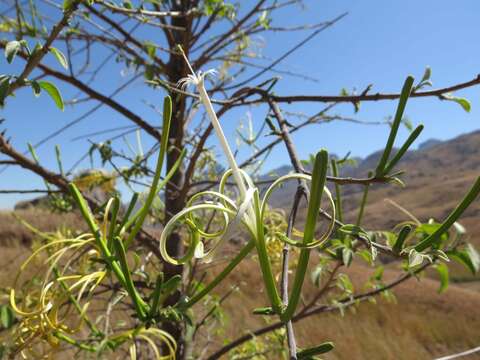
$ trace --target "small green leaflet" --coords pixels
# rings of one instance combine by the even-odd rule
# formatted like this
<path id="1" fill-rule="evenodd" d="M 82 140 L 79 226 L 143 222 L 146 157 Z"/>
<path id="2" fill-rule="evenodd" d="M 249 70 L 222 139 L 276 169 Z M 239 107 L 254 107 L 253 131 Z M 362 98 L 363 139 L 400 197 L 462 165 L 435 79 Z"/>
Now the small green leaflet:
<path id="1" fill-rule="evenodd" d="M 38 81 L 38 84 L 41 88 L 47 92 L 54 101 L 58 108 L 63 111 L 64 109 L 64 105 L 62 97 L 59 91 L 55 85 L 49 82 L 45 81 Z"/>
<path id="2" fill-rule="evenodd" d="M 10 328 L 14 323 L 15 318 L 13 312 L 9 306 L 7 305 L 3 305 L 1 306 L 0 307 L 0 323 L 3 328 L 6 329 Z"/>
<path id="3" fill-rule="evenodd" d="M 440 286 L 438 290 L 438 294 L 443 292 L 448 288 L 449 282 L 449 275 L 448 266 L 444 263 L 440 263 L 436 265 L 435 264 L 435 268 L 439 274 Z"/>
<path id="4" fill-rule="evenodd" d="M 11 41 L 7 43 L 5 47 L 5 56 L 7 60 L 8 63 L 11 63 L 17 54 L 21 47 L 21 43 L 18 41 Z"/>
<path id="5" fill-rule="evenodd" d="M 60 65 L 66 69 L 68 69 L 68 62 L 65 56 L 61 51 L 56 48 L 52 47 L 50 47 L 50 51 L 56 58 Z"/>
<path id="6" fill-rule="evenodd" d="M 312 359 L 314 356 L 326 353 L 334 349 L 334 344 L 331 342 L 326 342 L 318 346 L 303 350 L 297 353 L 298 359 Z"/>
<path id="7" fill-rule="evenodd" d="M 445 94 L 444 96 L 443 94 L 443 99 L 456 102 L 458 104 L 467 112 L 470 112 L 471 108 L 471 104 L 470 103 L 466 98 L 456 97 L 451 94 Z"/>

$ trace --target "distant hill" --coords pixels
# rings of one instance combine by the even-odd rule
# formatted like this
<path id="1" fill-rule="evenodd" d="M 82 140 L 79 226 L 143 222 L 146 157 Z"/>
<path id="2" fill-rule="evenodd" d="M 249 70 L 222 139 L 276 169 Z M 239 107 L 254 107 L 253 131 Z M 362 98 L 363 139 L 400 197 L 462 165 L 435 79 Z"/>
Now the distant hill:
<path id="1" fill-rule="evenodd" d="M 406 185 L 405 189 L 393 184 L 386 185 L 380 184 L 373 185 L 369 192 L 369 203 L 366 208 L 364 225 L 369 229 L 390 227 L 406 219 L 405 215 L 393 206 L 387 203 L 385 199 L 391 199 L 411 212 L 422 221 L 426 221 L 430 216 L 441 222 L 462 198 L 471 185 L 480 174 L 480 130 L 447 141 L 429 140 L 423 143 L 418 150 L 409 151 L 397 166 L 397 170 L 406 170 L 402 177 Z M 480 245 L 480 201 L 478 198 L 462 217 L 461 222 L 466 227 L 474 242 Z M 343 187 L 344 201 L 343 205 L 346 215 L 346 221 L 351 222 L 355 220 L 362 190 L 361 186 L 348 185 Z M 381 150 L 363 159 L 358 160 L 357 167 L 341 169 L 341 176 L 366 177 L 369 171 L 375 168 L 381 155 Z M 291 203 L 296 186 L 295 181 L 279 190 L 273 195 L 272 204 L 277 207 L 288 208 Z M 285 173 L 287 168 L 283 165 L 281 173 Z"/>

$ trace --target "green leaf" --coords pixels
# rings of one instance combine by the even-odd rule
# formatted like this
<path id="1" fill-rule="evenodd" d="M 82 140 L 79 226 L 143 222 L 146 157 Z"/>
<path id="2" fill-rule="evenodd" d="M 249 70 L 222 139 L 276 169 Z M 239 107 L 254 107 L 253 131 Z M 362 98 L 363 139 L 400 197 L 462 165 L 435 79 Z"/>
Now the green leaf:
<path id="1" fill-rule="evenodd" d="M 384 169 L 384 173 L 387 175 L 400 160 L 407 151 L 412 144 L 417 138 L 423 130 L 424 126 L 421 124 L 412 132 L 411 133 L 405 142 L 402 146 L 396 153 L 389 162 L 385 165 Z"/>
<path id="2" fill-rule="evenodd" d="M 480 255 L 472 244 L 468 244 L 466 248 L 466 252 L 470 260 L 475 271 L 476 274 L 480 268 Z"/>
<path id="3" fill-rule="evenodd" d="M 323 354 L 329 352 L 334 349 L 334 344 L 331 342 L 325 342 L 318 346 L 303 350 L 297 353 L 298 360 L 302 360 L 311 359 L 313 356 Z"/>
<path id="4" fill-rule="evenodd" d="M 49 82 L 45 81 L 38 81 L 39 86 L 48 93 L 53 100 L 58 108 L 63 111 L 64 109 L 64 105 L 62 97 L 59 91 L 55 85 Z"/>
<path id="5" fill-rule="evenodd" d="M 261 308 L 256 308 L 253 310 L 253 314 L 258 315 L 272 315 L 276 313 L 273 311 L 272 307 L 259 307 Z"/>
<path id="6" fill-rule="evenodd" d="M 4 329 L 8 329 L 14 324 L 15 318 L 13 312 L 10 307 L 6 305 L 2 305 L 0 308 L 0 322 L 2 326 Z"/>
<path id="7" fill-rule="evenodd" d="M 376 169 L 376 175 L 380 176 L 384 175 L 384 169 L 386 165 L 394 144 L 395 139 L 397 135 L 398 130 L 406 105 L 406 104 L 411 92 L 414 80 L 414 77 L 408 76 L 404 83 L 395 115 L 394 119 L 388 139 L 384 151 Z"/>
<path id="8" fill-rule="evenodd" d="M 410 225 L 405 225 L 400 231 L 397 239 L 393 247 L 393 251 L 398 254 L 399 253 L 400 253 L 403 248 L 405 241 L 410 233 L 412 229 Z"/>
<path id="9" fill-rule="evenodd" d="M 451 100 L 459 104 L 466 112 L 470 112 L 471 108 L 471 104 L 470 103 L 467 99 L 463 98 L 454 98 Z"/>
<path id="10" fill-rule="evenodd" d="M 420 83 L 424 83 L 425 81 L 430 80 L 431 74 L 431 69 L 428 65 L 425 70 L 424 74 L 420 82 Z"/>
<path id="11" fill-rule="evenodd" d="M 466 98 L 456 97 L 450 94 L 445 94 L 444 96 L 443 94 L 443 99 L 456 102 L 458 104 L 462 107 L 464 111 L 469 112 L 470 112 L 471 108 L 471 104 L 470 103 Z"/>
<path id="12" fill-rule="evenodd" d="M 321 286 L 320 285 L 320 281 L 322 277 L 323 273 L 323 269 L 324 270 L 322 265 L 317 265 L 312 271 L 310 277 L 311 275 L 311 280 L 313 284 L 317 287 Z"/>
<path id="13" fill-rule="evenodd" d="M 360 235 L 366 238 L 366 239 L 370 239 L 368 233 L 359 226 L 351 224 L 346 224 L 342 226 L 337 230 L 339 231 L 346 234 L 351 235 L 355 235 L 353 236 Z"/>
<path id="14" fill-rule="evenodd" d="M 5 56 L 7 60 L 8 63 L 11 63 L 17 54 L 21 47 L 21 45 L 20 41 L 11 41 L 7 43 L 5 47 Z"/>
<path id="15" fill-rule="evenodd" d="M 72 0 L 64 0 L 63 3 L 63 10 L 65 11 L 69 10 L 74 3 L 76 1 Z"/>
<path id="16" fill-rule="evenodd" d="M 414 249 L 412 249 L 409 254 L 409 260 L 408 258 L 409 263 L 409 267 L 412 268 L 416 266 L 421 265 L 423 262 L 424 256 L 420 253 Z"/>
<path id="17" fill-rule="evenodd" d="M 449 282 L 449 275 L 448 266 L 444 263 L 440 263 L 434 266 L 438 273 L 439 274 L 440 286 L 438 290 L 438 294 L 443 292 L 448 288 Z"/>
<path id="18" fill-rule="evenodd" d="M 351 249 L 347 248 L 343 248 L 342 252 L 342 256 L 343 264 L 347 267 L 351 264 L 353 257 L 353 252 Z"/>
<path id="19" fill-rule="evenodd" d="M 68 70 L 68 62 L 65 56 L 61 51 L 56 48 L 52 47 L 50 47 L 50 52 L 55 56 L 57 60 L 60 64 L 62 66 L 66 69 Z"/>
<path id="20" fill-rule="evenodd" d="M 145 44 L 145 48 L 148 55 L 150 59 L 154 59 L 156 55 L 156 49 L 157 51 L 155 44 L 154 44 L 150 42 L 146 42 Z"/>
<path id="21" fill-rule="evenodd" d="M 473 202 L 480 192 L 480 177 L 477 179 L 463 199 L 451 213 L 438 229 L 433 233 L 416 245 L 415 248 L 418 251 L 422 251 L 426 249 L 440 239 L 441 236 L 448 231 L 450 227 L 454 224 L 467 208 Z"/>
<path id="22" fill-rule="evenodd" d="M 372 275 L 372 278 L 378 281 L 381 281 L 383 277 L 384 271 L 384 267 L 382 266 L 378 266 Z"/>
<path id="23" fill-rule="evenodd" d="M 465 267 L 474 275 L 477 273 L 479 264 L 478 263 L 474 263 L 472 262 L 470 257 L 466 250 L 452 250 L 447 252 L 447 256 L 448 255 L 450 259 L 452 259 Z"/>
<path id="24" fill-rule="evenodd" d="M 410 119 L 406 117 L 404 117 L 401 122 L 402 122 L 405 127 L 410 131 L 414 130 L 413 129 L 413 125 Z"/>

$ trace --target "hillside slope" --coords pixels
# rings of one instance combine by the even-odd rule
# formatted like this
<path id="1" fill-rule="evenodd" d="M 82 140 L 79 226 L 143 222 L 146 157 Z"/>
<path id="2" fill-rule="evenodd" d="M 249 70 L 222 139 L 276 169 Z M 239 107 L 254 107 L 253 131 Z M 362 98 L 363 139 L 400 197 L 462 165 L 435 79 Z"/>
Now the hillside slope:
<path id="1" fill-rule="evenodd" d="M 344 317 L 339 313 L 327 313 L 313 316 L 295 324 L 296 334 L 300 346 L 307 347 L 327 341 L 334 341 L 335 350 L 321 358 L 326 359 L 345 360 L 356 359 L 360 360 L 414 360 L 430 359 L 466 350 L 480 345 L 480 307 L 480 293 L 452 286 L 443 294 L 437 294 L 438 282 L 424 277 L 420 282 L 412 278 L 395 289 L 396 303 L 388 302 L 381 298 L 377 298 L 377 304 L 362 302 L 353 311 L 346 311 Z M 230 298 L 223 304 L 228 315 L 227 328 L 227 335 L 232 339 L 265 325 L 265 321 L 259 316 L 252 315 L 250 310 L 266 304 L 258 264 L 253 260 L 246 260 L 229 279 L 229 285 L 239 285 L 241 291 Z M 354 265 L 346 271 L 358 288 L 363 283 L 371 272 L 371 268 L 359 265 Z M 386 280 L 391 281 L 399 277 L 399 272 L 394 269 L 385 271 Z M 305 284 L 305 293 L 307 297 L 315 291 L 310 281 Z M 221 347 L 219 340 L 211 350 Z M 268 359 L 276 359 L 271 355 Z M 224 286 L 225 291 L 230 287 Z"/>
<path id="2" fill-rule="evenodd" d="M 445 142 L 427 141 L 425 146 L 420 146 L 420 150 L 408 152 L 397 166 L 397 170 L 406 170 L 402 178 L 406 185 L 405 189 L 393 184 L 384 185 L 374 184 L 369 191 L 368 203 L 365 212 L 363 225 L 369 230 L 389 228 L 407 219 L 405 214 L 384 200 L 389 198 L 405 208 L 422 221 L 426 221 L 431 217 L 441 222 L 463 197 L 480 173 L 480 130 Z M 344 200 L 345 222 L 355 222 L 363 188 L 359 186 L 347 185 L 342 187 L 342 191 Z M 471 236 L 473 242 L 480 245 L 480 200 L 476 199 L 469 209 L 464 214 L 461 221 Z M 369 171 L 375 168 L 382 153 L 377 152 L 358 162 L 358 167 L 344 169 L 340 175 L 361 178 L 366 177 Z M 272 201 L 274 206 L 288 208 L 291 203 L 295 186 L 293 182 L 287 186 L 275 192 Z M 283 166 L 282 172 L 286 172 Z"/>

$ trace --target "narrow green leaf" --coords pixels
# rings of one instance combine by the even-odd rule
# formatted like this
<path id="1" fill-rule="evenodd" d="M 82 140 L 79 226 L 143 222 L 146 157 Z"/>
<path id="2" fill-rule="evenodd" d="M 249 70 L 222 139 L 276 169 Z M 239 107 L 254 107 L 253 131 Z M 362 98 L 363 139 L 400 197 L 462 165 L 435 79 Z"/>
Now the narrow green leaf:
<path id="1" fill-rule="evenodd" d="M 419 243 L 415 246 L 415 250 L 422 251 L 426 249 L 438 240 L 458 219 L 468 207 L 475 199 L 480 192 L 480 177 L 478 177 L 476 181 L 460 203 L 450 214 L 447 218 L 437 230 Z"/>
<path id="2" fill-rule="evenodd" d="M 140 230 L 153 202 L 154 198 L 156 197 L 158 192 L 161 173 L 168 148 L 168 143 L 172 111 L 172 99 L 168 96 L 164 98 L 163 115 L 163 125 L 159 152 L 155 172 L 147 199 L 142 207 L 137 214 L 138 214 L 135 224 L 130 233 L 125 243 L 127 247 L 130 245 L 137 234 Z"/>
<path id="3" fill-rule="evenodd" d="M 471 108 L 471 104 L 470 103 L 466 98 L 461 98 L 455 97 L 451 99 L 453 101 L 460 105 L 466 112 L 470 112 Z"/>
<path id="4" fill-rule="evenodd" d="M 480 257 L 478 253 L 474 247 L 470 244 L 468 244 L 466 249 L 460 250 L 456 250 L 446 251 L 449 258 L 454 260 L 458 263 L 464 266 L 474 275 L 477 273 L 480 268 Z"/>
<path id="5" fill-rule="evenodd" d="M 4 329 L 8 329 L 14 324 L 15 318 L 12 309 L 7 305 L 2 305 L 0 308 L 0 322 L 2 326 Z"/>
<path id="6" fill-rule="evenodd" d="M 297 356 L 299 360 L 305 360 L 310 359 L 314 356 L 322 354 L 329 352 L 334 349 L 334 345 L 333 342 L 325 342 L 318 346 L 303 350 L 297 353 Z"/>
<path id="7" fill-rule="evenodd" d="M 368 239 L 369 237 L 366 231 L 359 226 L 351 224 L 346 224 L 342 226 L 337 230 L 345 234 L 357 236 L 355 235 L 360 235 Z"/>
<path id="8" fill-rule="evenodd" d="M 157 275 L 155 288 L 152 294 L 151 299 L 151 305 L 150 309 L 149 318 L 153 318 L 156 315 L 159 304 L 160 297 L 162 284 L 163 284 L 163 273 L 160 273 Z"/>
<path id="9" fill-rule="evenodd" d="M 406 240 L 412 229 L 410 225 L 405 225 L 400 231 L 396 241 L 392 249 L 396 254 L 399 254 L 403 248 L 405 240 Z"/>
<path id="10" fill-rule="evenodd" d="M 383 172 L 384 174 L 388 174 L 399 161 L 407 151 L 412 144 L 417 138 L 423 130 L 424 126 L 421 124 L 411 133 L 405 142 L 402 146 L 388 163 L 385 167 Z"/>
<path id="11" fill-rule="evenodd" d="M 387 142 L 387 143 L 381 158 L 377 166 L 376 171 L 377 176 L 382 176 L 384 173 L 384 168 L 387 162 L 394 144 L 395 139 L 400 125 L 408 98 L 411 92 L 414 80 L 413 76 L 409 76 L 405 81 L 401 93 L 395 116 Z"/>
<path id="12" fill-rule="evenodd" d="M 122 221 L 117 228 L 117 229 L 114 236 L 118 236 L 122 230 L 125 231 L 135 222 L 135 219 L 131 218 L 131 215 L 133 211 L 137 201 L 139 197 L 139 194 L 135 192 L 132 196 Z"/>
<path id="13" fill-rule="evenodd" d="M 52 83 L 45 81 L 38 81 L 39 86 L 48 93 L 53 100 L 58 108 L 63 111 L 64 109 L 64 103 L 61 95 L 59 91 L 56 86 Z"/>
<path id="14" fill-rule="evenodd" d="M 448 266 L 444 263 L 440 263 L 435 265 L 435 268 L 439 274 L 440 286 L 438 290 L 438 294 L 443 292 L 448 288 L 449 282 L 449 273 Z"/>
<path id="15" fill-rule="evenodd" d="M 423 76 L 420 83 L 422 83 L 428 80 L 430 80 L 431 74 L 431 69 L 428 65 L 426 68 Z"/>
<path id="16" fill-rule="evenodd" d="M 470 112 L 471 108 L 471 105 L 469 101 L 465 98 L 457 97 L 449 93 L 448 94 L 444 94 L 442 97 L 442 99 L 455 102 L 461 106 L 463 110 L 467 111 L 465 112 Z"/>
<path id="17" fill-rule="evenodd" d="M 127 260 L 125 249 L 122 240 L 118 237 L 113 238 L 113 243 L 117 259 L 118 259 L 123 276 L 125 280 L 125 289 L 129 294 L 134 305 L 137 313 L 140 319 L 144 319 L 147 313 L 146 310 L 146 305 L 141 298 L 136 289 L 132 279 L 128 265 Z"/>
<path id="18" fill-rule="evenodd" d="M 470 260 L 475 271 L 476 274 L 480 268 L 480 255 L 472 244 L 468 244 L 466 248 L 466 252 L 469 257 Z"/>
<path id="19" fill-rule="evenodd" d="M 307 216 L 304 230 L 303 243 L 306 244 L 311 243 L 314 237 L 316 224 L 320 208 L 322 195 L 324 190 L 328 168 L 328 152 L 323 149 L 316 154 L 312 175 L 311 186 L 311 192 L 308 205 Z M 281 315 L 281 319 L 285 322 L 290 320 L 296 310 L 300 297 L 301 291 L 306 273 L 310 254 L 310 249 L 303 249 L 300 253 L 289 302 L 286 309 Z"/>
<path id="20" fill-rule="evenodd" d="M 65 56 L 61 51 L 54 47 L 50 47 L 50 52 L 54 55 L 61 66 L 68 70 L 68 62 Z"/>
<path id="21" fill-rule="evenodd" d="M 335 182 L 335 195 L 336 193 L 335 206 L 336 214 L 340 222 L 343 222 L 343 213 L 342 204 L 341 189 L 339 184 Z M 334 177 L 338 177 L 339 175 L 337 163 L 337 159 L 331 159 L 331 162 L 332 174 Z"/>
<path id="22" fill-rule="evenodd" d="M 253 314 L 258 315 L 272 315 L 276 313 L 273 311 L 272 307 L 259 307 L 261 308 L 256 308 L 253 310 Z"/>
<path id="23" fill-rule="evenodd" d="M 21 47 L 21 45 L 20 41 L 18 41 L 14 40 L 7 43 L 5 47 L 5 56 L 8 63 L 11 63 L 19 51 Z"/>

